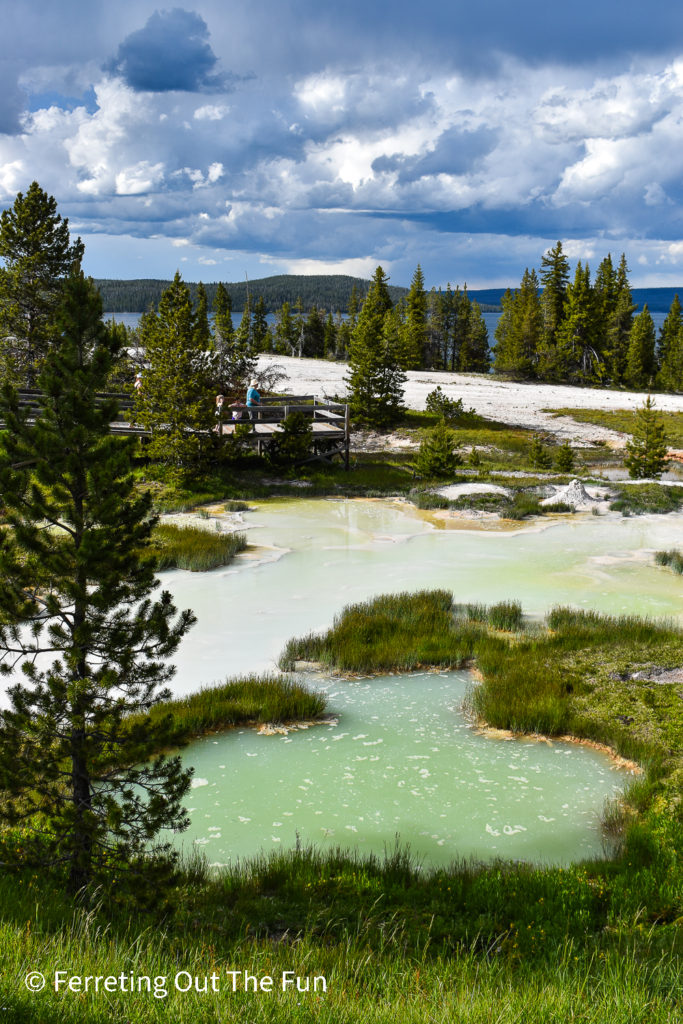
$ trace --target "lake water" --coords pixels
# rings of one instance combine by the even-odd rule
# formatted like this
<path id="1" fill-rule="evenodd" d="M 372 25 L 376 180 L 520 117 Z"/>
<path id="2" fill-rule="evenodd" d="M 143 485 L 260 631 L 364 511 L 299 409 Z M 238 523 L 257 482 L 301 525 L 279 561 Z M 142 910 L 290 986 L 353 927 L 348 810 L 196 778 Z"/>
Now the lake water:
<path id="1" fill-rule="evenodd" d="M 493 739 L 474 733 L 459 710 L 470 678 L 464 673 L 425 673 L 363 680 L 315 679 L 311 682 L 327 690 L 335 723 L 269 737 L 247 729 L 201 739 L 183 753 L 196 772 L 190 803 L 192 825 L 181 842 L 201 846 L 211 863 L 225 863 L 265 850 L 294 846 L 296 839 L 381 853 L 398 836 L 428 863 L 446 863 L 459 856 L 497 856 L 563 862 L 601 853 L 598 816 L 605 800 L 620 790 L 630 778 L 601 753 L 574 745 Z M 282 646 L 291 636 L 326 628 L 345 605 L 380 593 L 446 586 L 459 602 L 521 599 L 526 612 L 540 616 L 558 602 L 614 613 L 637 613 L 683 619 L 681 578 L 652 565 L 652 551 L 680 544 L 682 515 L 631 518 L 579 516 L 544 527 L 482 530 L 460 520 L 438 519 L 398 501 L 290 500 L 266 503 L 241 516 L 251 543 L 259 546 L 227 568 L 208 574 L 165 572 L 162 579 L 180 608 L 192 607 L 199 619 L 177 655 L 176 693 L 184 693 L 238 674 L 273 669 Z"/>
<path id="2" fill-rule="evenodd" d="M 124 323 L 127 327 L 134 328 L 138 326 L 141 313 L 126 312 L 114 313 L 108 312 L 104 314 L 105 321 L 113 318 L 116 322 Z M 495 330 L 501 315 L 500 311 L 485 311 L 481 313 L 488 330 L 490 345 L 495 345 Z M 665 312 L 652 312 L 651 314 L 656 330 L 659 331 L 667 315 Z M 239 325 L 243 312 L 232 312 L 232 318 L 235 329 Z M 266 316 L 268 325 L 272 327 L 276 322 L 276 315 L 271 313 Z"/>

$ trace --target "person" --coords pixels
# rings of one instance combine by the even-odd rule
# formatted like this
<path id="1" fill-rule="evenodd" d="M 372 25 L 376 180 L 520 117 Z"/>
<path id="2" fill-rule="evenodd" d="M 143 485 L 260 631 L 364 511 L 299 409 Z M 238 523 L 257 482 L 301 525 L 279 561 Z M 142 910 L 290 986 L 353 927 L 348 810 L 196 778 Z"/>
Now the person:
<path id="1" fill-rule="evenodd" d="M 215 414 L 217 421 L 216 430 L 218 433 L 222 433 L 222 413 L 224 401 L 224 396 L 221 394 L 217 394 L 215 400 Z"/>
<path id="2" fill-rule="evenodd" d="M 257 389 L 257 381 L 254 377 L 250 382 L 246 397 L 246 404 L 249 411 L 249 418 L 256 421 L 257 416 L 254 410 L 260 405 L 260 394 Z"/>
<path id="3" fill-rule="evenodd" d="M 138 371 L 136 374 L 134 382 L 134 387 L 136 391 L 140 390 L 142 383 L 142 374 Z"/>

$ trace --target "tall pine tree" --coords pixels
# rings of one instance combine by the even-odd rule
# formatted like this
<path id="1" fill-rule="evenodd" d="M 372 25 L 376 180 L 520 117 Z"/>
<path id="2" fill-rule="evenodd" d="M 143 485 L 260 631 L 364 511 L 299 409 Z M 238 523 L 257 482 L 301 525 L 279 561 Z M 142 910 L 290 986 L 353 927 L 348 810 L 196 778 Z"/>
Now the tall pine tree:
<path id="1" fill-rule="evenodd" d="M 54 331 L 54 315 L 61 298 L 62 287 L 73 266 L 80 263 L 85 248 L 79 238 L 71 244 L 67 220 L 63 220 L 57 212 L 57 203 L 34 180 L 25 195 L 19 192 L 12 207 L 3 211 L 0 220 L 0 258 L 3 262 L 0 272 L 0 379 L 24 387 L 33 386 Z"/>
<path id="2" fill-rule="evenodd" d="M 141 320 L 140 338 L 148 363 L 142 377 L 142 384 L 136 396 L 136 419 L 152 432 L 147 451 L 152 458 L 162 461 L 181 474 L 197 463 L 208 448 L 207 441 L 214 424 L 214 395 L 218 359 L 202 341 L 201 332 L 197 332 L 189 289 L 176 272 L 173 282 L 163 294 L 157 312 L 146 313 Z"/>
<path id="3" fill-rule="evenodd" d="M 369 290 L 360 312 L 356 326 L 351 337 L 349 372 L 345 380 L 349 388 L 351 413 L 357 421 L 380 427 L 390 426 L 400 414 L 405 375 L 398 363 L 401 323 L 397 315 L 392 310 L 392 304 L 387 285 L 387 278 L 380 265 L 376 270 Z"/>
<path id="4" fill-rule="evenodd" d="M 0 816 L 11 824 L 23 824 L 29 835 L 19 854 L 20 860 L 64 871 L 70 893 L 98 886 L 133 889 L 140 897 L 159 882 L 142 881 L 155 865 L 145 855 L 161 829 L 182 829 L 188 823 L 181 802 L 191 779 L 177 758 L 149 757 L 170 744 L 169 723 L 162 716 L 150 722 L 145 713 L 168 694 L 163 687 L 174 671 L 167 661 L 194 619 L 190 611 L 178 617 L 168 592 L 153 602 L 154 562 L 146 555 L 152 524 L 149 496 L 136 492 L 131 470 L 132 442 L 110 434 L 116 403 L 97 400 L 119 355 L 118 335 L 102 325 L 100 296 L 80 274 L 71 275 L 55 320 L 56 332 L 37 381 L 42 391 L 35 417 L 27 419 L 12 388 L 6 386 L 0 400 L 0 414 L 10 428 L 0 437 L 0 482 L 7 525 L 0 539 L 0 668 L 11 680 L 9 709 L 0 713 Z"/>

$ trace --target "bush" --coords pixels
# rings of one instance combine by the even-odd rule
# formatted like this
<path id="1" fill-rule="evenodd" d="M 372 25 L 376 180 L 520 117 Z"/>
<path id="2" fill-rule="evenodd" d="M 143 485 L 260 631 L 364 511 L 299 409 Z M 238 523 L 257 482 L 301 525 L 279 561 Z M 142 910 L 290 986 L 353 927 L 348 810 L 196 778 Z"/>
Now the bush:
<path id="1" fill-rule="evenodd" d="M 275 434 L 267 449 L 268 460 L 277 465 L 293 464 L 305 461 L 311 456 L 313 441 L 313 434 L 311 422 L 303 412 L 292 412 L 281 422 L 281 431 Z"/>
<path id="2" fill-rule="evenodd" d="M 451 423 L 473 423 L 479 419 L 473 408 L 465 410 L 462 399 L 451 400 L 445 395 L 440 386 L 438 386 L 426 396 L 426 410 L 436 415 L 445 421 Z"/>

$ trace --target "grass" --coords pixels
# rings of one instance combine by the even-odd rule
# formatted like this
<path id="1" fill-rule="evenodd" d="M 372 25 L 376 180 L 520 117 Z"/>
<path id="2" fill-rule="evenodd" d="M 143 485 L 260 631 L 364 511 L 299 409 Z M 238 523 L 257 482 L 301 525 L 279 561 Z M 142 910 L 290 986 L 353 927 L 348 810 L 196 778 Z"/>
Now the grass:
<path id="1" fill-rule="evenodd" d="M 636 411 L 624 410 L 609 410 L 564 408 L 543 410 L 554 416 L 568 416 L 579 422 L 592 424 L 632 435 L 636 421 Z M 683 448 L 683 412 L 670 412 L 658 410 L 658 415 L 663 426 L 670 446 L 674 448 Z"/>
<path id="2" fill-rule="evenodd" d="M 203 688 L 192 695 L 156 705 L 150 712 L 151 719 L 171 713 L 182 735 L 192 737 L 245 724 L 279 723 L 312 719 L 321 716 L 326 708 L 326 698 L 323 694 L 310 691 L 296 679 L 265 675 L 261 676 L 248 676 L 229 681 L 222 685 Z"/>
<path id="3" fill-rule="evenodd" d="M 246 536 L 241 533 L 231 533 L 215 532 L 196 527 L 181 527 L 170 524 L 157 524 L 153 529 L 151 550 L 156 558 L 158 570 L 177 568 L 193 571 L 207 571 L 229 564 L 235 556 L 247 547 Z"/>
<path id="4" fill-rule="evenodd" d="M 158 720 L 170 714 L 172 721 L 168 734 L 170 746 L 183 746 L 193 738 L 243 725 L 278 724 L 313 720 L 324 714 L 328 700 L 323 693 L 311 691 L 297 679 L 271 675 L 241 677 L 216 686 L 205 687 L 193 694 L 160 703 L 152 707 L 146 715 L 133 715 L 126 720 L 131 727 L 135 727 L 145 720 Z"/>
<path id="5" fill-rule="evenodd" d="M 543 629 L 526 630 L 519 602 L 505 602 L 489 607 L 478 605 L 453 606 L 449 592 L 440 590 L 385 596 L 344 609 L 327 632 L 290 641 L 281 657 L 281 667 L 289 670 L 297 659 L 320 661 L 331 670 L 369 673 L 428 666 L 459 667 L 474 659 L 485 681 L 471 692 L 470 711 L 494 727 L 520 732 L 537 732 L 549 735 L 570 734 L 609 745 L 628 758 L 667 765 L 658 788 L 671 794 L 683 781 L 683 703 L 674 688 L 632 679 L 636 670 L 679 667 L 683 656 L 683 634 L 674 624 L 633 617 L 613 617 L 561 608 L 552 611 Z"/>
<path id="6" fill-rule="evenodd" d="M 675 487 L 652 483 L 636 485 L 621 484 L 616 489 L 616 497 L 610 504 L 610 510 L 621 511 L 623 515 L 655 513 L 667 513 L 680 510 L 683 505 L 683 487 Z"/>
<path id="7" fill-rule="evenodd" d="M 669 567 L 677 574 L 683 574 L 683 553 L 675 549 L 665 551 L 660 551 L 656 552 L 654 558 L 657 565 Z"/>
<path id="8" fill-rule="evenodd" d="M 325 656 L 332 665 L 350 642 L 361 670 L 382 670 L 419 657 L 426 663 L 452 665 L 457 657 L 473 656 L 484 679 L 470 695 L 471 710 L 503 728 L 575 735 L 605 742 L 648 766 L 626 795 L 630 810 L 612 806 L 606 817 L 617 850 L 612 857 L 562 868 L 527 864 L 457 862 L 447 868 L 424 870 L 399 844 L 378 858 L 310 848 L 285 850 L 212 872 L 198 859 L 185 866 L 166 917 L 104 905 L 90 912 L 69 906 L 56 873 L 0 873 L 0 954 L 2 958 L 2 1008 L 8 1022 L 86 1024 L 236 1020 L 298 1024 L 487 1023 L 674 1024 L 682 1018 L 683 816 L 681 812 L 683 705 L 676 687 L 649 682 L 647 668 L 681 665 L 682 632 L 667 623 L 555 608 L 543 626 L 526 624 L 519 603 L 454 606 L 447 591 L 388 596 L 346 609 L 327 634 L 290 643 L 289 657 Z M 162 978 L 166 997 L 145 993 L 55 993 L 50 983 L 39 993 L 28 993 L 23 980 L 28 970 L 42 971 L 50 981 L 56 968 L 82 975 Z M 188 728 L 204 728 L 208 719 L 220 720 L 213 697 L 197 695 L 185 704 Z M 226 970 L 275 979 L 272 992 L 245 993 L 241 973 L 234 993 Z M 219 991 L 176 991 L 173 978 L 203 980 L 216 973 Z M 281 991 L 283 970 L 310 979 L 309 992 Z M 240 692 L 232 692 L 243 713 L 253 713 L 252 695 Z M 325 978 L 327 992 L 311 990 L 315 976 Z M 21 833 L 3 834 L 4 843 L 21 843 Z"/>

